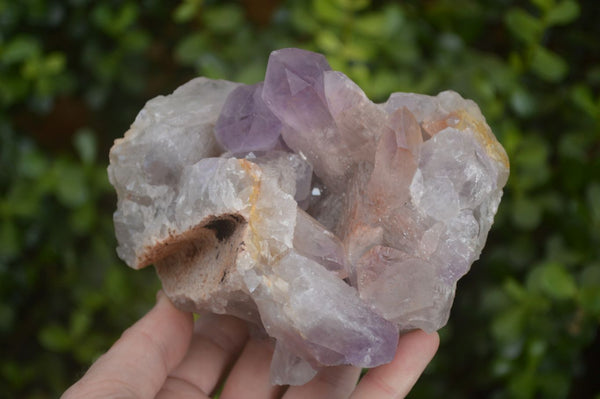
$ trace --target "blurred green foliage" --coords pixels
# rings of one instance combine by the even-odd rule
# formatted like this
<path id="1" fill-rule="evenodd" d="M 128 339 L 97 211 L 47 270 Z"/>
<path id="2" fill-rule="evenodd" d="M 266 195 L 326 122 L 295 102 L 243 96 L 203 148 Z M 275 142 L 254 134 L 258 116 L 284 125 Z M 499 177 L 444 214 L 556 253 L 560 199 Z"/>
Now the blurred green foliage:
<path id="1" fill-rule="evenodd" d="M 600 398 L 598 376 L 600 349 L 600 31 L 597 2 L 567 0 L 433 0 L 423 1 L 345 0 L 231 1 L 187 0 L 176 2 L 118 0 L 0 0 L 0 337 L 3 349 L 0 365 L 1 397 L 55 398 L 138 317 L 150 307 L 159 284 L 152 270 L 133 272 L 116 258 L 111 216 L 116 201 L 106 176 L 107 151 L 113 138 L 121 136 L 147 98 L 169 92 L 195 74 L 252 83 L 263 79 L 268 53 L 277 48 L 295 46 L 324 53 L 333 67 L 345 72 L 379 102 L 396 90 L 433 94 L 450 88 L 477 102 L 511 158 L 511 176 L 484 254 L 460 283 L 449 326 L 441 330 L 442 344 L 438 354 L 411 397 L 478 398 Z"/>

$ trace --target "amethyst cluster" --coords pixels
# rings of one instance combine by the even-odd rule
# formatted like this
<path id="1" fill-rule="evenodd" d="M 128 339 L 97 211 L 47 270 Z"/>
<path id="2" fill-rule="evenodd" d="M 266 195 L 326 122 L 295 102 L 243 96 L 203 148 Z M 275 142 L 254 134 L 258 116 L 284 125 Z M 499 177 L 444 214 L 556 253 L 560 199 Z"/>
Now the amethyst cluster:
<path id="1" fill-rule="evenodd" d="M 135 269 L 154 264 L 167 294 L 180 309 L 195 311 L 205 310 L 236 316 L 255 326 L 255 331 L 276 341 L 271 376 L 274 384 L 304 384 L 323 367 L 346 364 L 370 368 L 392 360 L 400 332 L 420 328 L 430 332 L 442 327 L 448 319 L 457 281 L 480 255 L 510 171 L 507 157 L 475 103 L 447 90 L 434 97 L 407 93 L 393 93 L 384 104 L 372 103 L 358 86 L 341 72 L 333 71 L 322 55 L 298 49 L 282 49 L 271 53 L 264 82 L 249 86 L 198 77 L 177 89 L 172 95 L 149 100 L 123 139 L 117 140 L 110 153 L 109 177 L 118 194 L 118 207 L 114 217 L 119 256 Z"/>

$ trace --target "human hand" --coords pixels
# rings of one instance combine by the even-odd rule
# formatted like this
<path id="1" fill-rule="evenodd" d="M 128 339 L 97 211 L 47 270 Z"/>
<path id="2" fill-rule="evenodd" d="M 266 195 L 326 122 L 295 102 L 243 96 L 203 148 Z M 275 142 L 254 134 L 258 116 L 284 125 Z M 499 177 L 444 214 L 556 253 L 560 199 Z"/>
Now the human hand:
<path id="1" fill-rule="evenodd" d="M 400 398 L 406 396 L 436 352 L 440 341 L 437 333 L 427 334 L 419 330 L 401 336 L 396 355 L 392 362 L 372 369 L 357 383 L 361 369 L 351 366 L 327 367 L 308 383 L 302 386 L 272 386 L 269 382 L 270 363 L 273 351 L 270 343 L 249 338 L 246 324 L 234 317 L 210 314 L 200 317 L 194 325 L 192 314 L 183 312 L 175 308 L 163 292 L 159 290 L 156 307 L 126 331 L 110 350 L 96 361 L 83 377 L 63 394 L 62 399 L 85 398 L 134 398 L 138 399 L 195 398 L 209 398 L 227 375 L 220 399 L 243 398 L 247 399 L 280 398 L 288 399 L 299 398 L 346 398 L 359 399 Z"/>

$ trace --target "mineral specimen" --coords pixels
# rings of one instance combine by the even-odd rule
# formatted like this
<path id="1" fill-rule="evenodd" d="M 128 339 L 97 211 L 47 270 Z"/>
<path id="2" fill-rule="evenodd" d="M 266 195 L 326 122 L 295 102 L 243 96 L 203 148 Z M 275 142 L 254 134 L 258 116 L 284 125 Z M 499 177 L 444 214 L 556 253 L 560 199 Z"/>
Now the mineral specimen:
<path id="1" fill-rule="evenodd" d="M 457 281 L 480 255 L 510 171 L 507 156 L 487 125 L 476 104 L 448 90 L 434 97 L 394 92 L 384 104 L 374 104 L 353 81 L 341 73 L 332 70 L 323 56 L 299 49 L 281 49 L 270 55 L 264 83 L 249 86 L 198 77 L 177 89 L 172 95 L 153 99 L 146 104 L 123 139 L 117 140 L 110 153 L 109 177 L 118 194 L 118 208 L 114 216 L 119 256 L 136 270 L 154 263 L 167 295 L 180 308 L 191 311 L 205 310 L 238 316 L 276 340 L 271 377 L 275 384 L 304 384 L 321 368 L 342 363 L 371 368 L 393 359 L 399 332 L 420 328 L 431 332 L 443 326 L 448 319 Z"/>

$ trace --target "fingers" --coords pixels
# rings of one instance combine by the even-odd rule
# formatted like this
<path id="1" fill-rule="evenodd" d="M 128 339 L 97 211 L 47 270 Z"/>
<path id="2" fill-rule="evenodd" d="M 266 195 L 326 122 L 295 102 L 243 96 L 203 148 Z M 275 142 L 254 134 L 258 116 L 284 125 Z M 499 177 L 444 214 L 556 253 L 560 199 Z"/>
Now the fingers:
<path id="1" fill-rule="evenodd" d="M 310 381 L 306 384 L 301 386 L 291 386 L 282 399 L 324 398 L 333 399 L 344 399 L 348 398 L 355 387 L 360 374 L 361 369 L 357 367 L 344 365 L 344 366 L 327 367 L 323 369 Z"/>
<path id="2" fill-rule="evenodd" d="M 63 395 L 63 399 L 116 397 L 125 398 L 208 398 L 233 363 L 238 359 L 228 378 L 220 398 L 276 398 L 283 394 L 285 387 L 274 387 L 269 384 L 270 363 L 274 348 L 266 341 L 249 340 L 246 323 L 231 316 L 207 314 L 199 319 L 192 335 L 193 322 L 191 314 L 177 310 L 163 293 L 159 292 L 156 305 L 148 314 L 126 331 L 113 347 L 90 368 L 84 377 Z M 427 334 L 419 330 L 406 334 L 400 338 L 395 358 L 392 362 L 369 371 L 350 396 L 361 370 L 350 366 L 326 367 L 312 380 L 304 386 L 290 387 L 284 395 L 285 399 L 312 397 L 367 399 L 399 398 L 406 396 L 436 352 L 440 341 L 437 333 Z"/>
<path id="3" fill-rule="evenodd" d="M 99 358 L 83 377 L 63 395 L 63 399 L 72 398 L 101 398 L 110 397 L 131 398 L 154 398 L 164 382 L 168 374 L 181 360 L 187 351 L 192 333 L 192 315 L 178 310 L 173 306 L 164 293 L 159 291 L 155 307 L 147 314 L 125 332 L 106 354 Z"/>
<path id="4" fill-rule="evenodd" d="M 187 354 L 181 363 L 169 375 L 163 389 L 156 397 L 162 399 L 192 397 L 200 398 L 207 397 L 214 391 L 221 379 L 236 359 L 247 341 L 248 333 L 246 323 L 232 316 L 205 314 L 200 316 L 195 325 L 192 342 Z"/>
<path id="5" fill-rule="evenodd" d="M 247 343 L 240 357 L 228 377 L 223 390 L 219 399 L 233 399 L 237 398 L 254 399 L 272 399 L 280 397 L 285 388 L 280 386 L 272 386 L 269 381 L 270 371 L 270 365 L 273 354 L 273 344 L 266 340 L 259 340 L 251 339 Z"/>
<path id="6" fill-rule="evenodd" d="M 370 370 L 361 380 L 350 399 L 380 399 L 403 398 L 407 395 L 433 357 L 439 346 L 439 337 L 437 333 L 428 334 L 420 330 L 415 330 L 404 335 L 400 338 L 396 354 L 392 362 Z"/>

